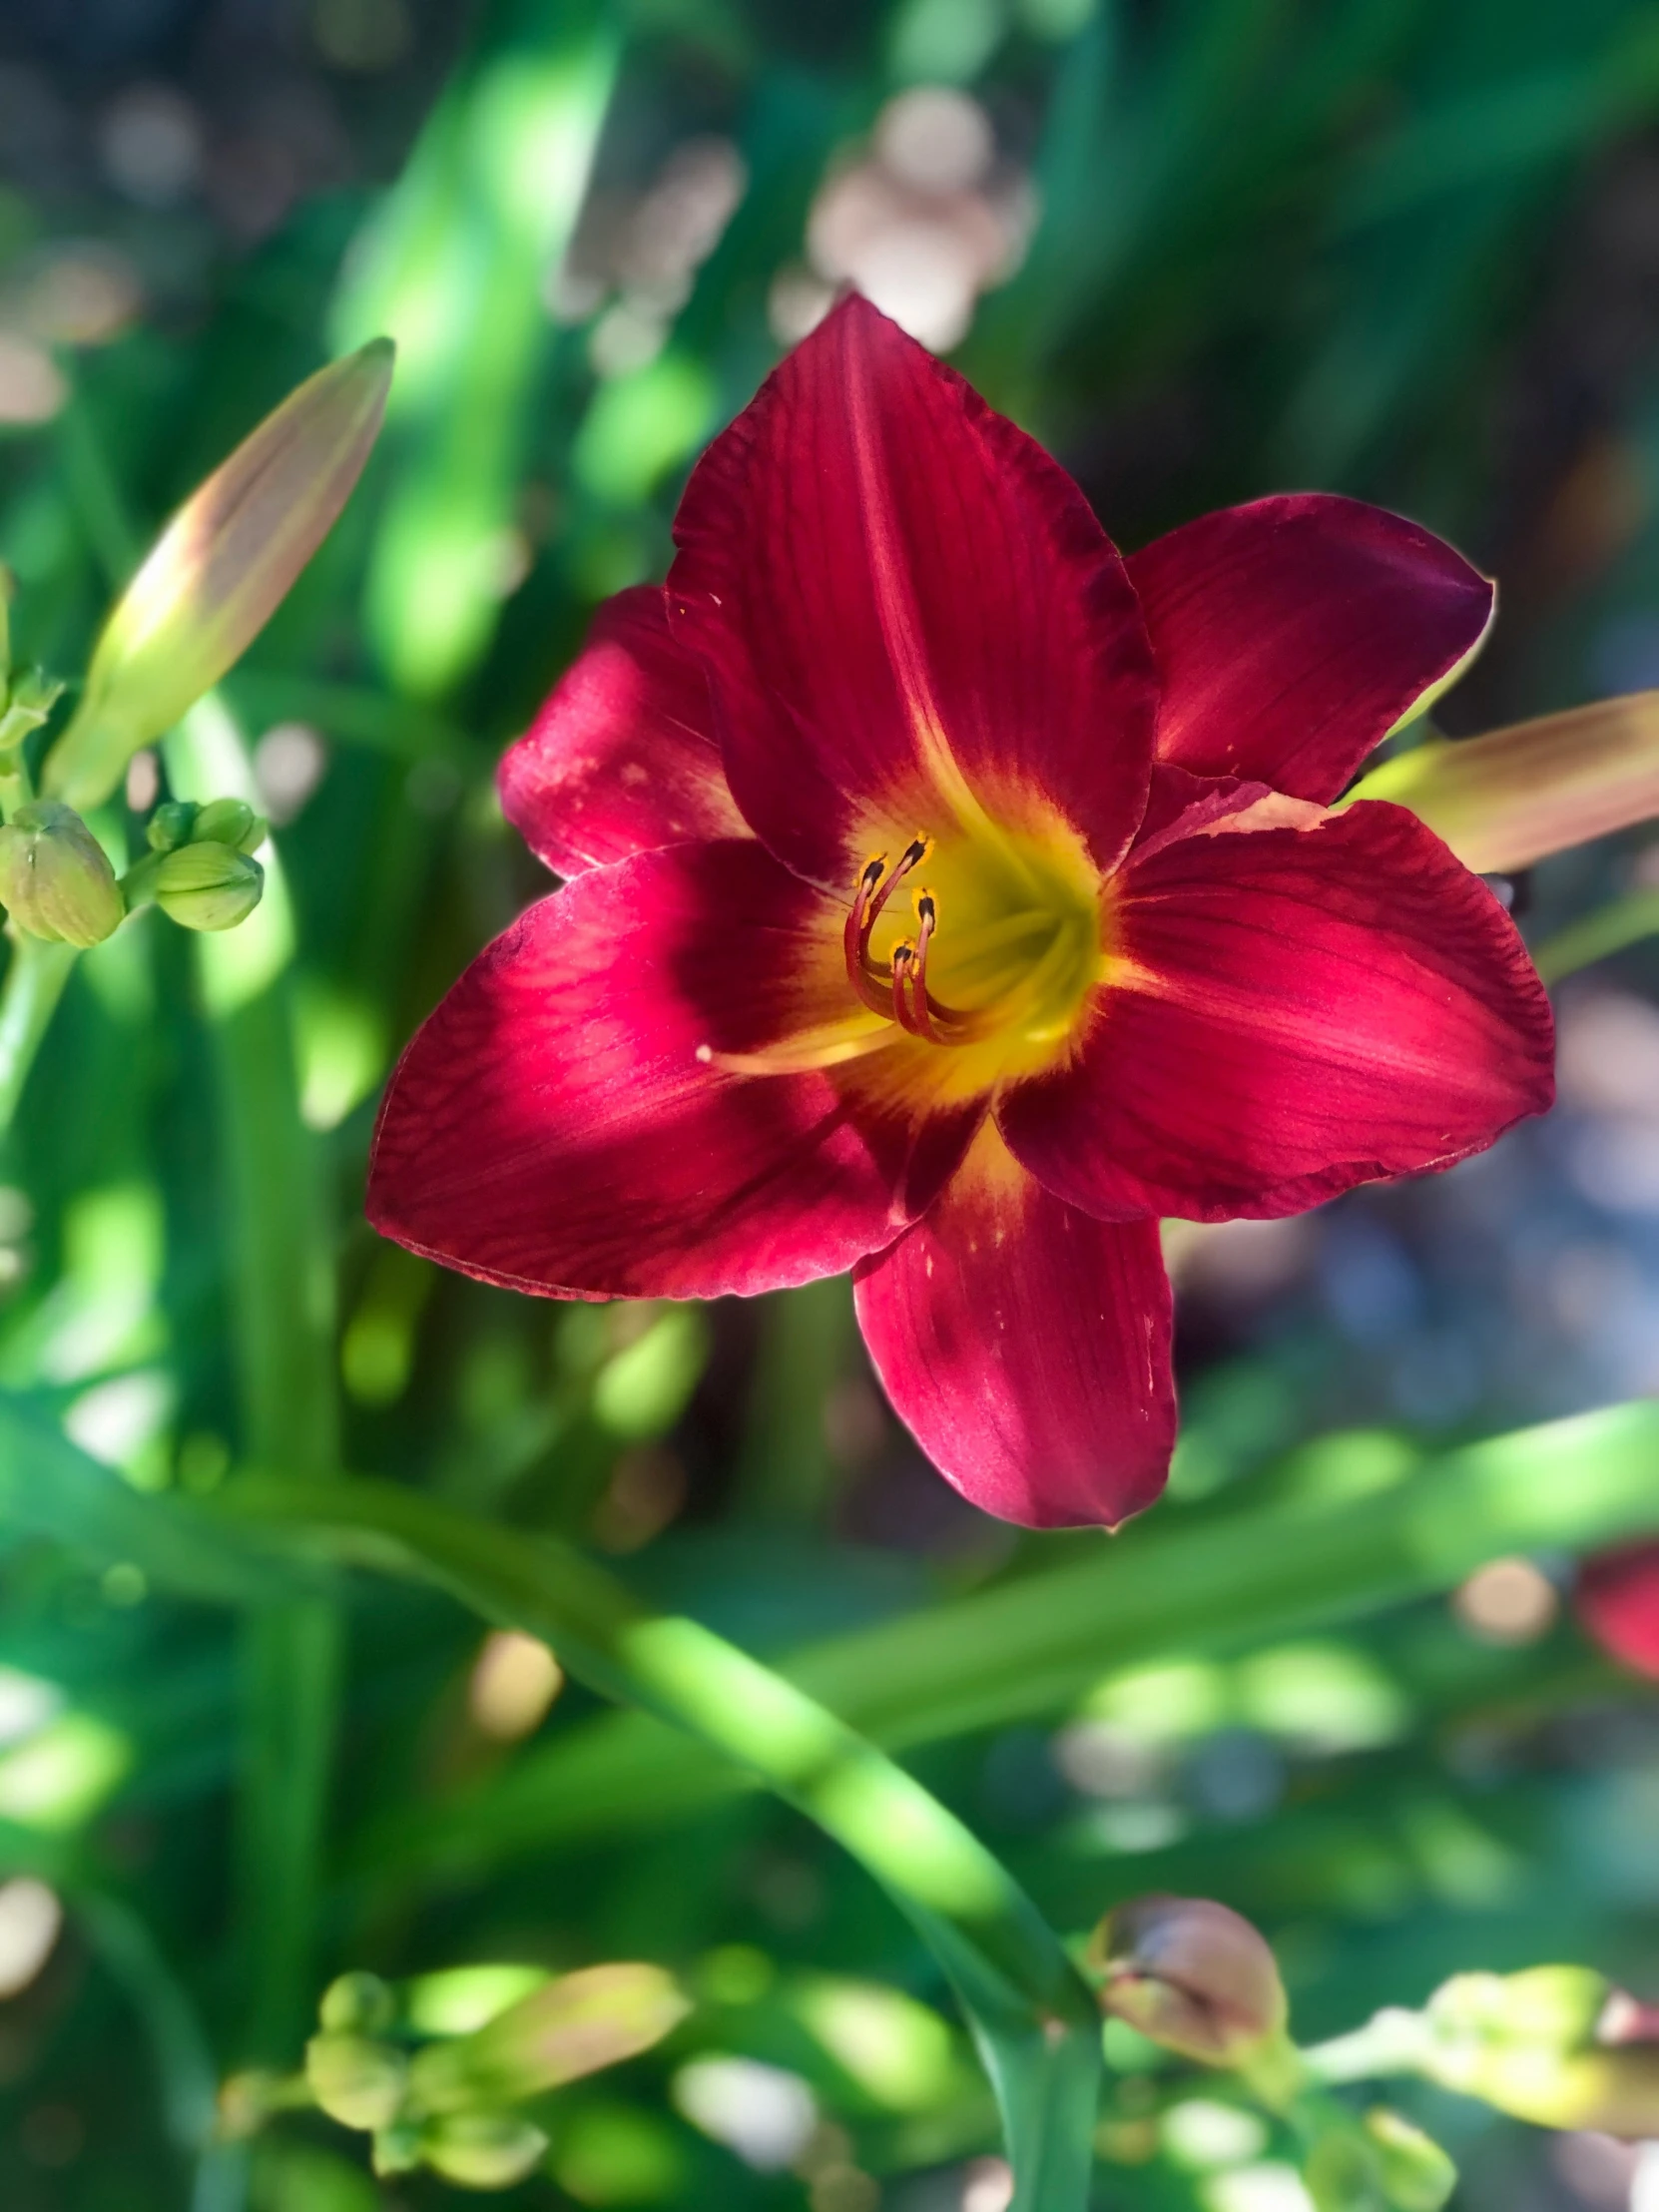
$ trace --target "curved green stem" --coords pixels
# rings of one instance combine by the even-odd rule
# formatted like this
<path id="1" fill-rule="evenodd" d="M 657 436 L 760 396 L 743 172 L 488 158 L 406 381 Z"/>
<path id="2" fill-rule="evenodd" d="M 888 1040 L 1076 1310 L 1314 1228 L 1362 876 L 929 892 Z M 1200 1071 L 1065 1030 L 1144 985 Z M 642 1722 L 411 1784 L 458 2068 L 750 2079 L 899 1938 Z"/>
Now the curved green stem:
<path id="1" fill-rule="evenodd" d="M 1015 2212 L 1080 2212 L 1086 2201 L 1101 2059 L 1093 2001 L 1054 1934 L 997 1859 L 917 1782 L 806 1693 L 693 1620 L 649 1614 L 609 1575 L 560 1543 L 484 1524 L 399 1486 L 363 1481 L 312 1483 L 245 1478 L 225 1499 L 226 1509 L 284 1528 L 325 1532 L 329 1549 L 362 1563 L 412 1572 L 445 1588 L 488 1619 L 522 1628 L 553 1642 L 566 1669 L 603 1695 L 653 1711 L 749 1769 L 843 1846 L 882 1885 L 930 1948 L 957 1991 L 999 2097 L 1016 2178 Z"/>

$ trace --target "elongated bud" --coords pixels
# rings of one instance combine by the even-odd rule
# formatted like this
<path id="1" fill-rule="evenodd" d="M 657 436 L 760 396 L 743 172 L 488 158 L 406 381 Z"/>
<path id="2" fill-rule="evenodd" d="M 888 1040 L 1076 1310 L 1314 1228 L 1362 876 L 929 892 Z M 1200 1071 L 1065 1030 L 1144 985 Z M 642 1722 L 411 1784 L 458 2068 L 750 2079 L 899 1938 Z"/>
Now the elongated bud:
<path id="1" fill-rule="evenodd" d="M 1102 2007 L 1160 2045 L 1209 2064 L 1234 2067 L 1283 2033 L 1288 2015 L 1286 1995 L 1271 1948 L 1249 1922 L 1215 1901 L 1152 1895 L 1118 1907 L 1101 1924 L 1089 1945 L 1087 1964 L 1099 1976 Z"/>
<path id="2" fill-rule="evenodd" d="M 126 911 L 120 887 L 108 857 L 76 813 L 57 802 L 39 801 L 21 806 L 0 830 L 0 899 L 19 928 L 36 937 L 86 948 L 103 941 L 118 927 Z"/>
<path id="3" fill-rule="evenodd" d="M 198 931 L 221 931 L 238 925 L 258 906 L 264 887 L 264 870 L 258 861 L 226 844 L 192 842 L 163 854 L 153 880 L 156 903 L 179 925 Z"/>
<path id="4" fill-rule="evenodd" d="M 1434 2037 L 1419 2066 L 1430 2078 L 1534 2124 L 1560 2129 L 1588 2129 L 1631 2140 L 1659 2135 L 1659 2016 L 1588 1968 L 1551 1965 L 1508 1976 L 1475 1973 L 1456 1977 L 1435 1994 L 1424 2014 Z"/>
<path id="5" fill-rule="evenodd" d="M 526 2177 L 546 2155 L 550 2139 L 531 2122 L 516 2113 L 479 2110 L 455 2113 L 429 2123 L 419 2134 L 419 2155 L 424 2164 L 459 2187 L 482 2191 L 507 2188 Z"/>
<path id="6" fill-rule="evenodd" d="M 551 1980 L 471 2034 L 422 2049 L 411 2063 L 411 2092 L 426 2111 L 438 2113 L 475 2105 L 508 2105 L 634 2056 L 661 2040 L 687 2015 L 691 2004 L 669 1975 L 654 1965 L 629 1963 L 596 1966 Z"/>
<path id="7" fill-rule="evenodd" d="M 379 429 L 392 369 L 393 347 L 383 338 L 314 374 L 266 419 L 178 511 L 115 608 L 98 642 L 78 712 L 45 766 L 45 782 L 55 795 L 85 807 L 112 792 L 133 753 L 163 735 L 235 664 L 274 612 L 334 522 L 361 471 Z"/>
<path id="8" fill-rule="evenodd" d="M 396 2015 L 396 2000 L 389 1986 L 376 1975 L 359 1971 L 341 1975 L 326 1988 L 319 2003 L 319 2019 L 323 2029 L 333 2033 L 367 2035 L 382 2034 L 392 2025 Z"/>
<path id="9" fill-rule="evenodd" d="M 366 2131 L 386 2127 L 395 2119 L 403 2099 L 408 2067 L 402 2054 L 390 2046 L 358 2034 L 328 2032 L 312 2037 L 305 2047 L 305 2074 L 319 2109 L 342 2125 Z"/>
<path id="10" fill-rule="evenodd" d="M 1434 739 L 1371 771 L 1350 798 L 1389 800 L 1411 809 L 1475 872 L 1508 871 L 1659 814 L 1659 691 L 1647 691 L 1536 719 L 1467 740 Z"/>

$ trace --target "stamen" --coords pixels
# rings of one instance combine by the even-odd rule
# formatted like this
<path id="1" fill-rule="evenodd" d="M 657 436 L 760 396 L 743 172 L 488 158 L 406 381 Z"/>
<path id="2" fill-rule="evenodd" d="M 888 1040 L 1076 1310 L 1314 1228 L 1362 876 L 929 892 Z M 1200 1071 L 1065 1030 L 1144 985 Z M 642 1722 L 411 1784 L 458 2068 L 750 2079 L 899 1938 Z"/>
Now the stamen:
<path id="1" fill-rule="evenodd" d="M 932 1019 L 931 1004 L 926 986 L 926 968 L 928 947 L 937 925 L 937 910 L 933 893 L 925 886 L 916 897 L 915 908 L 918 919 L 918 931 L 915 944 L 912 1001 L 915 1033 L 931 1041 L 941 1041 Z"/>
<path id="2" fill-rule="evenodd" d="M 891 961 L 891 1004 L 893 1017 L 909 1034 L 920 1034 L 912 993 L 912 965 L 915 955 L 915 946 L 906 939 L 895 946 Z"/>
<path id="3" fill-rule="evenodd" d="M 843 947 L 847 975 L 857 995 L 873 1011 L 884 1014 L 887 1010 L 884 996 L 874 989 L 868 977 L 866 957 L 869 933 L 874 917 L 868 905 L 885 870 L 885 855 L 877 853 L 868 858 L 859 872 L 854 899 L 843 929 Z"/>

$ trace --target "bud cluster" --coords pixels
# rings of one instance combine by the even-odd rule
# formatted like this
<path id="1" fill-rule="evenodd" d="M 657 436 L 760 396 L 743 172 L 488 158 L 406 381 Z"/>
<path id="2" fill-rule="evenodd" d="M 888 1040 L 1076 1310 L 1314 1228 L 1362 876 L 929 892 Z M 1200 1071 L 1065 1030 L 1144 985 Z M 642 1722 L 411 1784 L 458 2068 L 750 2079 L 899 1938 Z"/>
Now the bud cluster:
<path id="1" fill-rule="evenodd" d="M 264 869 L 251 855 L 268 834 L 268 824 L 241 800 L 220 800 L 204 806 L 173 800 L 157 808 L 146 829 L 150 852 L 130 869 L 124 883 L 129 908 L 153 901 L 178 925 L 198 931 L 221 931 L 238 925 L 255 909 L 264 891 Z"/>
<path id="2" fill-rule="evenodd" d="M 482 2190 L 510 2187 L 531 2172 L 544 2157 L 550 2139 L 526 2106 L 552 2089 L 647 2050 L 681 2022 L 690 2004 L 667 1973 L 654 1965 L 622 1963 L 548 1977 L 464 2033 L 422 2037 L 397 1992 L 373 1975 L 353 1972 L 329 1985 L 319 2007 L 319 2031 L 305 2047 L 305 2079 L 316 2106 L 340 2124 L 372 2135 L 375 2172 L 384 2175 L 424 2167 L 459 2187 Z"/>
<path id="3" fill-rule="evenodd" d="M 1417 2069 L 1435 2081 L 1539 2126 L 1598 2132 L 1635 2141 L 1659 2135 L 1659 2016 L 1590 1968 L 1555 1964 L 1508 1975 L 1470 1973 L 1456 1976 L 1435 1992 L 1422 2016 L 1426 2034 Z"/>

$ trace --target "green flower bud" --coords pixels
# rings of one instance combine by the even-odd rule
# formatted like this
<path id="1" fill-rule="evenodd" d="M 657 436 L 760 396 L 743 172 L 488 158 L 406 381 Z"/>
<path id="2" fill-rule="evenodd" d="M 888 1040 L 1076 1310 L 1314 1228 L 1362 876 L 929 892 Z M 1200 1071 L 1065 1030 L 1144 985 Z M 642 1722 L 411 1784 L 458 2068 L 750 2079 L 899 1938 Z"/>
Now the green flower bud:
<path id="1" fill-rule="evenodd" d="M 169 801 L 156 808 L 146 827 L 147 840 L 152 850 L 163 854 L 190 841 L 200 809 L 195 803 L 186 801 Z"/>
<path id="2" fill-rule="evenodd" d="M 412 2062 L 410 2080 L 412 2098 L 428 2112 L 455 2111 L 470 2105 L 514 2103 L 638 2054 L 663 2038 L 685 2017 L 691 2006 L 670 1975 L 654 1965 L 620 1963 L 589 1968 L 550 1980 L 473 2033 L 422 2049 Z"/>
<path id="3" fill-rule="evenodd" d="M 336 2033 L 371 2035 L 385 2032 L 394 2022 L 397 2003 L 390 1988 L 376 1975 L 360 1971 L 344 1974 L 330 1984 L 320 2000 L 319 2017 L 322 2029 Z"/>
<path id="4" fill-rule="evenodd" d="M 403 2100 L 408 2067 L 402 2054 L 388 2045 L 360 2035 L 328 2032 L 311 2038 L 305 2048 L 305 2074 L 319 2109 L 344 2126 L 365 2130 L 385 2128 L 396 2118 Z"/>
<path id="5" fill-rule="evenodd" d="M 1457 2169 L 1441 2147 L 1401 2115 L 1386 2107 L 1376 2107 L 1365 2116 L 1364 2126 L 1373 2148 L 1385 2202 L 1397 2212 L 1441 2212 L 1456 2187 Z"/>
<path id="6" fill-rule="evenodd" d="M 1419 2067 L 1429 2078 L 1533 2124 L 1560 2129 L 1591 2130 L 1631 2140 L 1659 2136 L 1659 2024 L 1653 2013 L 1589 1968 L 1551 1965 L 1508 1976 L 1477 1974 L 1459 1975 L 1436 1992 L 1423 2015 L 1433 2034 Z"/>
<path id="7" fill-rule="evenodd" d="M 415 2170 L 420 2162 L 420 2129 L 411 2123 L 398 2122 L 374 2132 L 371 2153 L 372 2169 L 376 2176 L 383 2178 Z"/>
<path id="8" fill-rule="evenodd" d="M 95 804 L 113 791 L 131 755 L 167 732 L 238 660 L 277 607 L 336 519 L 369 454 L 380 425 L 392 369 L 393 347 L 381 338 L 314 374 L 258 426 L 176 514 L 112 613 L 98 642 L 77 713 L 45 766 L 52 794 L 81 805 Z"/>
<path id="9" fill-rule="evenodd" d="M 252 852 L 264 838 L 268 826 L 245 801 L 224 798 L 200 808 L 191 835 L 191 841 L 219 842 L 244 852 Z"/>
<path id="10" fill-rule="evenodd" d="M 1234 2067 L 1282 2036 L 1288 2015 L 1287 2000 L 1271 1948 L 1249 1922 L 1217 1902 L 1152 1895 L 1120 1906 L 1101 1923 L 1090 1942 L 1086 1963 L 1099 1978 L 1102 2008 L 1162 2046 L 1208 2064 Z"/>
<path id="11" fill-rule="evenodd" d="M 477 2190 L 508 2188 L 528 2175 L 546 2154 L 550 2139 L 529 2120 L 511 2112 L 481 2110 L 456 2113 L 430 2123 L 421 2132 L 419 2143 L 421 2160 L 439 2175 L 460 2187 Z"/>
<path id="12" fill-rule="evenodd" d="M 103 941 L 118 927 L 126 911 L 121 889 L 106 853 L 72 809 L 49 800 L 24 804 L 0 830 L 0 899 L 19 928 L 36 937 L 86 948 Z"/>
<path id="13" fill-rule="evenodd" d="M 259 862 L 225 844 L 192 842 L 168 852 L 162 858 L 154 879 L 155 900 L 177 924 L 200 932 L 230 929 L 246 919 L 260 901 L 264 886 L 264 870 Z"/>

